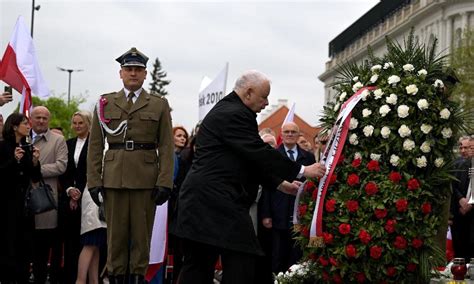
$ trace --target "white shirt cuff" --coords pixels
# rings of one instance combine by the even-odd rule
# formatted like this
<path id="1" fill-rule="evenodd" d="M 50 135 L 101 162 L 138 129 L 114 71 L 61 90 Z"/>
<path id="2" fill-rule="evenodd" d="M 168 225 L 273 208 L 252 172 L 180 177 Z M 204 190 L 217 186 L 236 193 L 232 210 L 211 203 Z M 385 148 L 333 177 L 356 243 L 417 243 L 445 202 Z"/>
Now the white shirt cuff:
<path id="1" fill-rule="evenodd" d="M 304 174 L 305 166 L 302 165 L 298 174 L 296 178 L 298 179 L 302 178 Z"/>

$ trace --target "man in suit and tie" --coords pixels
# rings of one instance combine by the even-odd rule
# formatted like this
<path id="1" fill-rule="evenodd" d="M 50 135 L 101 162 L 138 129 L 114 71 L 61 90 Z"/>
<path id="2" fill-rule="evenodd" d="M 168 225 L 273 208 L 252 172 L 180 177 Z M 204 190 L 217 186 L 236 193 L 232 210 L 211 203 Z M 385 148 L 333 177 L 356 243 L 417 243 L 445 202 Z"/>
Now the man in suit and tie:
<path id="1" fill-rule="evenodd" d="M 262 223 L 267 228 L 272 228 L 272 269 L 274 273 L 283 272 L 298 261 L 301 256 L 301 250 L 295 246 L 295 242 L 293 239 L 293 216 L 295 196 L 282 193 L 281 191 L 275 190 L 263 190 L 262 217 Z M 277 150 L 284 156 L 300 165 L 310 165 L 316 162 L 313 154 L 300 148 L 297 143 L 300 133 L 298 125 L 293 122 L 288 122 L 282 126 L 282 143 Z M 299 180 L 304 182 L 304 177 Z"/>
<path id="2" fill-rule="evenodd" d="M 174 151 L 170 110 L 167 100 L 160 96 L 147 93 L 142 87 L 147 74 L 146 65 L 148 58 L 135 47 L 116 59 L 121 65 L 120 75 L 124 88 L 118 92 L 102 95 L 94 113 L 89 141 L 87 164 L 88 187 L 94 202 L 99 205 L 104 199 L 107 228 L 107 242 L 108 248 L 107 267 L 110 283 L 144 283 L 144 276 L 148 267 L 151 237 L 156 205 L 160 205 L 168 200 L 173 183 Z M 103 156 L 105 138 L 110 146 Z M 128 270 L 130 274 L 130 280 L 124 278 Z"/>

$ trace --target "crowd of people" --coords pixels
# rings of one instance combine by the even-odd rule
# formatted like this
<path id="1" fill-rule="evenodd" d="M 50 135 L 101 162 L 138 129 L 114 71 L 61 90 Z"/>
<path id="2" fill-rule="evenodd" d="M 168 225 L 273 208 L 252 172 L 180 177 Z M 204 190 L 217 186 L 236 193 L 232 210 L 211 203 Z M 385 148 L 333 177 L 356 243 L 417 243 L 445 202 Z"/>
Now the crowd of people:
<path id="1" fill-rule="evenodd" d="M 223 267 L 222 283 L 273 283 L 273 275 L 286 270 L 301 259 L 303 253 L 294 240 L 293 216 L 296 190 L 308 178 L 321 177 L 327 169 L 320 162 L 328 136 L 305 137 L 296 122 L 285 123 L 281 129 L 282 144 L 277 145 L 276 134 L 270 129 L 258 129 L 255 115 L 267 106 L 271 80 L 259 71 L 247 71 L 238 78 L 232 92 L 217 103 L 191 135 L 183 126 L 172 126 L 171 111 L 165 98 L 143 90 L 148 58 L 134 47 L 117 59 L 121 67 L 120 72 L 123 88 L 119 91 L 102 95 L 93 112 L 79 111 L 71 116 L 71 126 L 76 136 L 66 141 L 60 129 L 52 129 L 49 124 L 53 111 L 41 106 L 34 107 L 29 117 L 18 113 L 11 114 L 4 122 L 1 115 L 0 168 L 0 215 L 4 233 L 0 234 L 0 284 L 21 283 L 100 283 L 105 275 L 110 284 L 122 283 L 140 284 L 146 282 L 144 278 L 149 264 L 152 229 L 156 206 L 168 203 L 168 254 L 173 256 L 173 272 L 165 278 L 167 283 L 194 284 L 214 282 L 216 263 Z M 452 228 L 455 256 L 467 258 L 474 257 L 474 213 L 469 170 L 474 159 L 474 137 L 466 136 L 459 140 L 460 158 L 455 162 L 450 224 Z M 50 185 L 58 205 L 56 209 L 35 215 L 25 210 L 25 199 L 28 191 L 33 190 L 41 180 Z M 6 95 L 1 105 L 11 100 Z"/>

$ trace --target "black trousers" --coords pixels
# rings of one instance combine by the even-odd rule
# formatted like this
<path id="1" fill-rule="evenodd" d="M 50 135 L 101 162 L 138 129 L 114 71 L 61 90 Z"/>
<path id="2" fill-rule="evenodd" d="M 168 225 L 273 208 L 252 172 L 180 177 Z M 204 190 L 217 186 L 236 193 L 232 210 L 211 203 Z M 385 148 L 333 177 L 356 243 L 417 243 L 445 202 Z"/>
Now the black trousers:
<path id="1" fill-rule="evenodd" d="M 61 266 L 62 250 L 58 229 L 37 229 L 34 231 L 33 264 L 33 269 L 35 284 L 42 284 L 46 283 L 48 272 L 48 262 L 50 259 L 49 276 L 49 283 L 54 284 L 58 283 L 59 279 L 58 280 Z M 49 257 L 51 252 L 51 258 Z"/>
<path id="2" fill-rule="evenodd" d="M 222 260 L 223 274 L 222 284 L 235 284 L 252 283 L 254 279 L 256 259 L 256 255 L 249 254 L 220 248 L 205 244 L 183 239 L 183 247 L 184 261 L 179 278 L 179 284 L 212 284 L 213 282 L 215 265 L 220 254 Z"/>
<path id="3" fill-rule="evenodd" d="M 272 271 L 277 274 L 280 272 L 286 272 L 290 266 L 298 262 L 298 260 L 302 257 L 302 253 L 301 249 L 297 246 L 293 237 L 293 233 L 291 229 L 280 229 L 272 228 Z"/>

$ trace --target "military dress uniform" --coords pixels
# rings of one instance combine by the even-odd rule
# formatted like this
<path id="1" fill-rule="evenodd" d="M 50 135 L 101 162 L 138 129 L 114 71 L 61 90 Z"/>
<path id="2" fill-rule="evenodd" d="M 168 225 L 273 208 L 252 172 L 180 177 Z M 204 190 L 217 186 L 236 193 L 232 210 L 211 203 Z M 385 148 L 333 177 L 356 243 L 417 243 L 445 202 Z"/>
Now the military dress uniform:
<path id="1" fill-rule="evenodd" d="M 131 275 L 144 276 L 148 267 L 151 237 L 155 211 L 155 202 L 152 197 L 152 191 L 158 187 L 172 188 L 172 180 L 174 163 L 173 156 L 173 143 L 170 110 L 167 100 L 160 96 L 150 94 L 140 88 L 138 96 L 133 105 L 129 104 L 126 95 L 127 90 L 123 89 L 117 92 L 102 95 L 94 113 L 90 136 L 87 165 L 88 184 L 89 188 L 103 187 L 107 229 L 108 254 L 107 259 L 107 267 L 109 275 L 121 277 L 127 273 L 127 266 Z M 105 140 L 109 146 L 104 155 Z M 143 54 L 134 54 L 139 57 Z"/>

